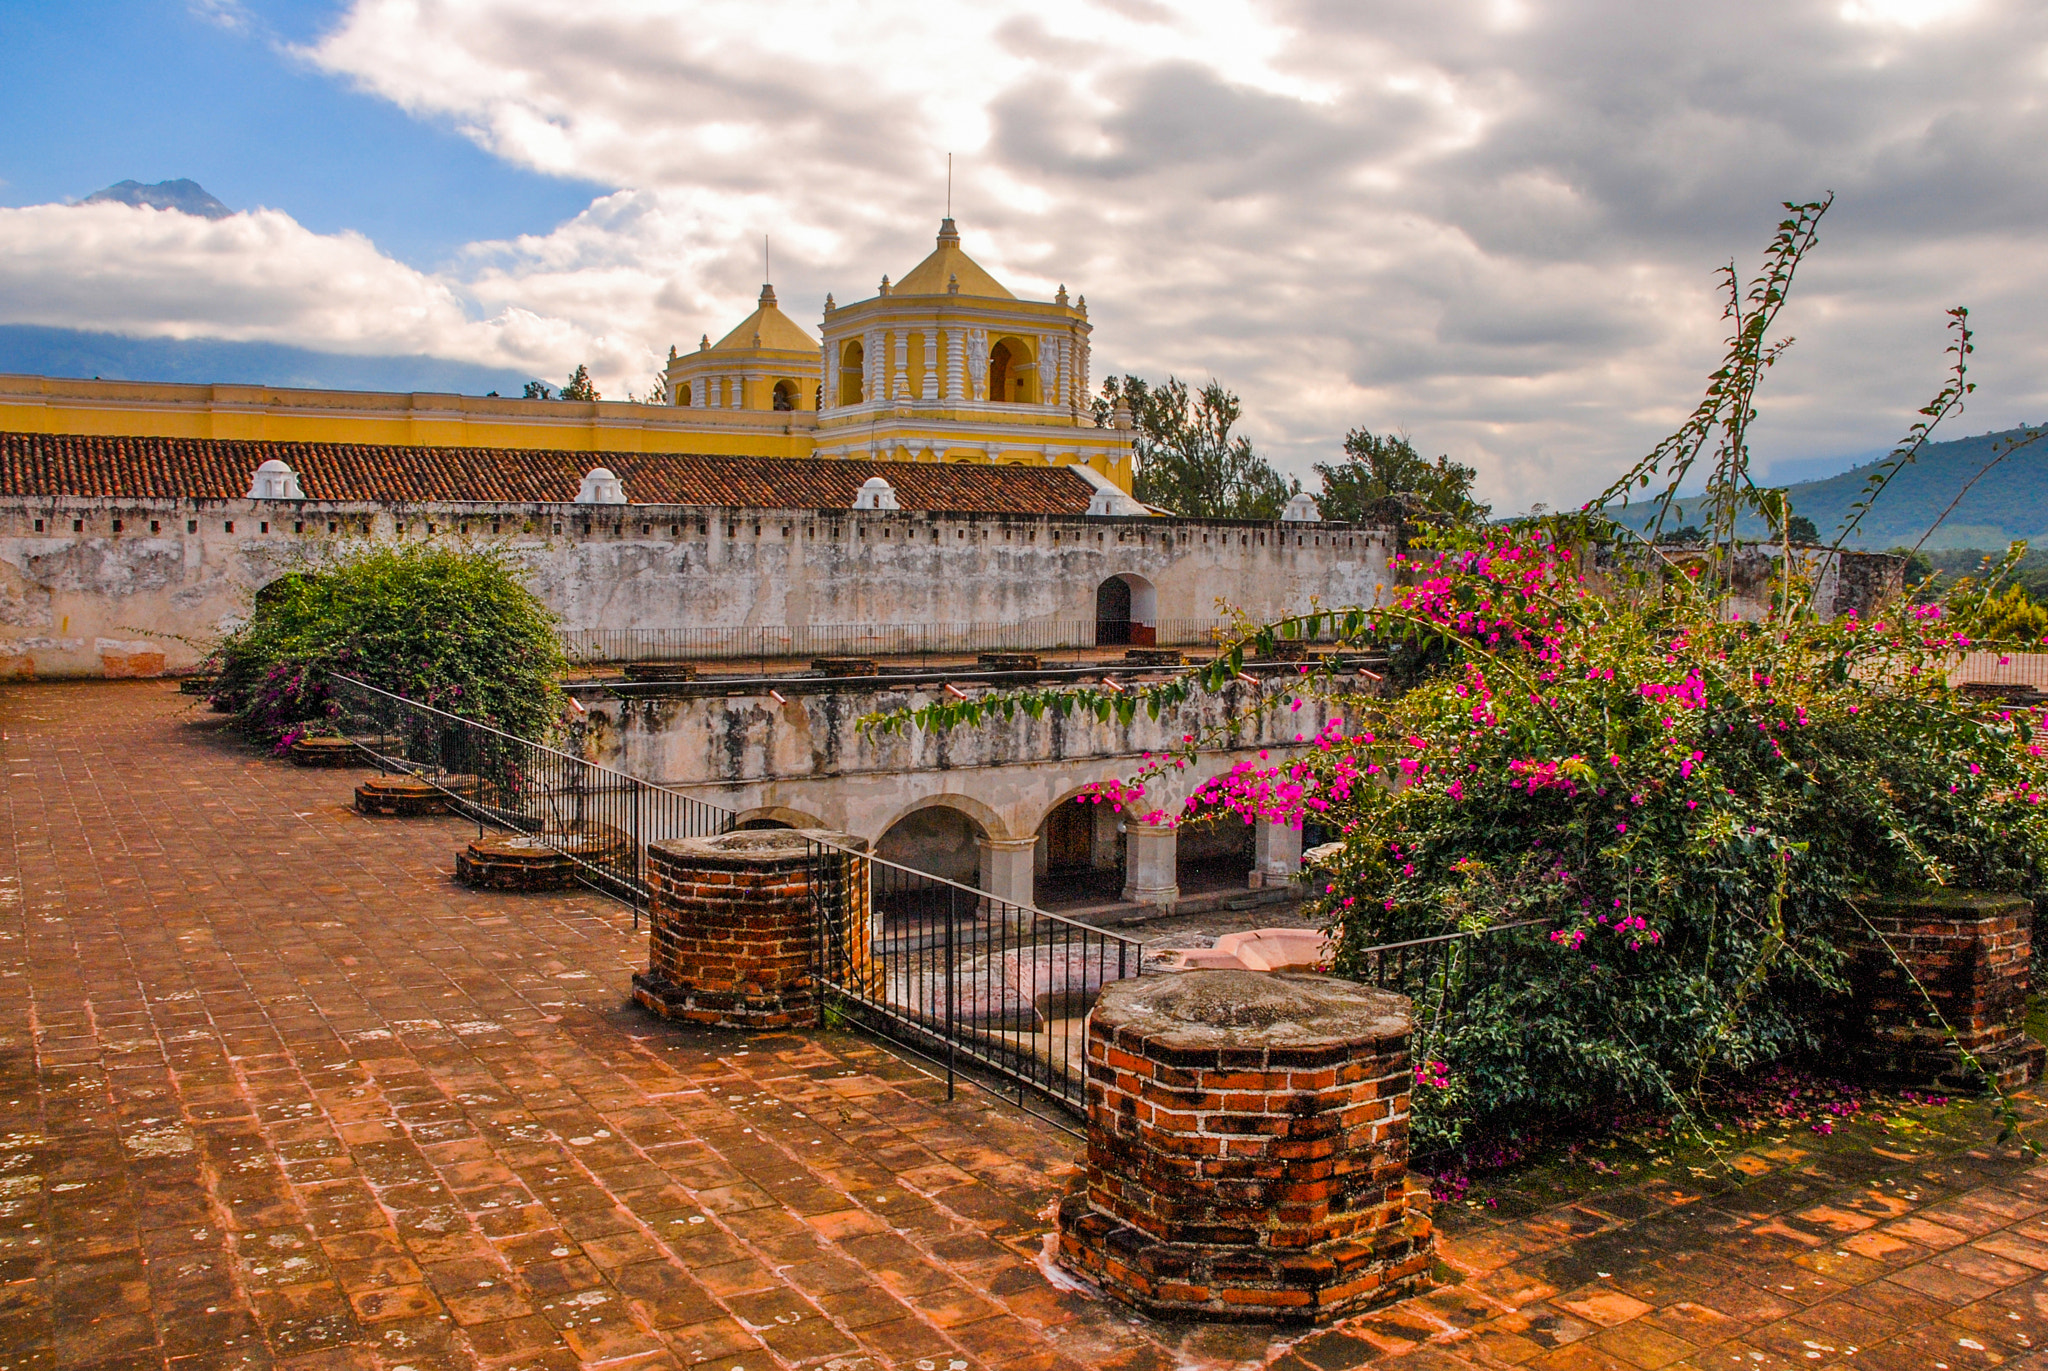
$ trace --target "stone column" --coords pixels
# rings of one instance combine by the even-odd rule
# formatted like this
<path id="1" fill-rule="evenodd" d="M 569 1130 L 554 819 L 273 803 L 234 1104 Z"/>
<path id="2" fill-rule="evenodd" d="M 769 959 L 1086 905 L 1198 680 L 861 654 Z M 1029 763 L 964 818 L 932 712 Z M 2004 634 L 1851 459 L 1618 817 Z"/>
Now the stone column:
<path id="1" fill-rule="evenodd" d="M 884 353 L 885 333 L 879 329 L 870 329 L 867 334 L 867 340 L 864 346 L 864 361 L 867 373 L 863 394 L 864 400 L 870 403 L 886 402 L 887 394 L 884 384 L 887 359 Z"/>
<path id="2" fill-rule="evenodd" d="M 889 392 L 890 399 L 897 401 L 906 401 L 910 399 L 908 367 L 908 334 L 898 329 L 893 335 L 893 377 Z"/>
<path id="3" fill-rule="evenodd" d="M 945 330 L 946 346 L 946 399 L 957 402 L 966 399 L 965 378 L 965 346 L 962 329 L 949 327 Z"/>
<path id="4" fill-rule="evenodd" d="M 2032 904 L 2022 896 L 1940 888 L 1922 894 L 1860 900 L 1866 923 L 1851 912 L 1843 934 L 1853 995 L 1848 1049 L 1872 1079 L 1887 1085 L 1956 1091 L 1984 1089 L 1986 1082 L 1964 1059 L 1965 1050 L 2002 1086 L 2011 1089 L 2041 1076 L 2044 1049 L 2024 1033 L 2031 946 Z M 1954 1039 L 1928 1020 L 1929 1001 L 1954 1032 Z"/>
<path id="5" fill-rule="evenodd" d="M 997 839 L 977 834 L 976 842 L 979 858 L 979 886 L 984 891 L 1014 905 L 1031 906 L 1034 900 L 1034 871 L 1037 837 Z"/>
<path id="6" fill-rule="evenodd" d="M 1256 822 L 1254 838 L 1255 856 L 1253 874 L 1253 887 L 1285 887 L 1300 869 L 1303 836 L 1302 829 L 1261 819 Z"/>
<path id="7" fill-rule="evenodd" d="M 1231 970 L 1200 970 L 1107 983 L 1089 1016 L 1086 1039 L 1088 1127 L 1084 1178 L 1058 1205 L 1059 1261 L 1149 1314 L 1224 1320 L 1330 1321 L 1424 1288 L 1435 1241 L 1425 1188 L 1407 1183 L 1410 1002 L 1398 995 L 1327 977 Z"/>
<path id="8" fill-rule="evenodd" d="M 633 977 L 634 1000 L 663 1017 L 710 1025 L 754 1029 L 815 1026 L 820 1012 L 814 973 L 819 963 L 818 915 L 823 911 L 830 921 L 828 947 L 837 948 L 835 963 L 865 965 L 869 928 L 864 899 L 850 899 L 853 885 L 864 887 L 864 859 L 843 855 L 843 850 L 861 851 L 866 843 L 850 835 L 817 830 L 736 831 L 707 838 L 676 839 L 649 844 L 645 853 L 651 887 L 649 968 Z"/>
<path id="9" fill-rule="evenodd" d="M 938 354 L 938 336 L 935 329 L 926 329 L 923 334 L 923 375 L 920 390 L 920 399 L 926 402 L 935 402 L 939 397 Z"/>
<path id="10" fill-rule="evenodd" d="M 1177 883 L 1177 829 L 1169 825 L 1146 824 L 1131 820 L 1125 823 L 1126 879 L 1122 897 L 1128 901 L 1170 908 L 1180 898 Z"/>

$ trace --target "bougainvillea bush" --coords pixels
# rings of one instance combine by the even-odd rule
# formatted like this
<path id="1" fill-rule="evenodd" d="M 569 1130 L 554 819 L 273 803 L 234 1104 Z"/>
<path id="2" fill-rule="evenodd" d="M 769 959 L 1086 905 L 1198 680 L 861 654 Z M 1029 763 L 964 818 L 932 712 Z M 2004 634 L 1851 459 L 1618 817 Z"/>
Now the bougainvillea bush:
<path id="1" fill-rule="evenodd" d="M 1154 715 L 1239 680 L 1247 659 L 1287 637 L 1408 646 L 1423 667 L 1393 698 L 1346 697 L 1345 676 L 1308 670 L 1261 707 L 1294 710 L 1318 693 L 1334 720 L 1288 757 L 1242 761 L 1174 804 L 1176 821 L 1312 823 L 1341 836 L 1314 855 L 1310 901 L 1332 929 L 1337 974 L 1380 974 L 1383 945 L 1465 933 L 1414 979 L 1415 1142 L 1424 1151 L 1455 1147 L 1475 1123 L 1495 1135 L 1521 1121 L 1653 1108 L 1687 1114 L 1709 1085 L 1823 1049 L 1845 992 L 1843 947 L 1871 896 L 1940 884 L 2032 893 L 2048 870 L 2048 739 L 2039 716 L 1962 699 L 1946 682 L 1947 664 L 2005 621 L 1997 573 L 1928 605 L 1894 596 L 1870 613 L 1829 618 L 1791 554 L 1788 500 L 1749 484 L 1746 447 L 1756 383 L 1783 347 L 1766 336 L 1826 203 L 1790 207 L 1762 272 L 1744 293 L 1728 271 L 1729 355 L 1688 423 L 1578 516 L 1444 530 L 1396 561 L 1390 601 L 1253 627 L 1204 666 L 1146 691 L 1044 690 L 941 703 L 878 724 L 948 727 L 1014 711 Z M 1953 376 L 1891 457 L 1873 467 L 1863 499 L 1833 539 L 1839 551 L 1869 504 L 1966 393 L 1967 316 L 1954 312 Z M 1736 621 L 1735 565 L 1769 553 L 1735 541 L 1738 519 L 1755 513 L 1782 533 L 1771 599 L 1760 621 Z M 1156 823 L 1211 739 L 1190 736 L 1181 750 L 1101 792 Z M 1677 562 L 1654 542 L 1697 458 L 1706 466 L 1707 549 Z M 1644 533 L 1606 515 L 1656 478 L 1664 507 Z"/>
<path id="2" fill-rule="evenodd" d="M 524 584 L 518 565 L 500 550 L 407 545 L 349 549 L 333 561 L 281 578 L 265 589 L 247 622 L 226 636 L 212 654 L 215 702 L 233 712 L 247 736 L 282 748 L 331 717 L 328 677 L 336 672 L 530 739 L 545 737 L 559 718 L 561 703 L 557 682 L 566 666 L 556 634 L 554 616 Z"/>
<path id="3" fill-rule="evenodd" d="M 1843 982 L 1840 940 L 1868 895 L 1937 884 L 2032 892 L 2048 868 L 2048 737 L 2030 712 L 1986 708 L 1951 692 L 1942 666 L 1954 652 L 1979 644 L 1966 625 L 1978 606 L 1906 606 L 1868 618 L 1735 623 L 1682 572 L 1594 590 L 1546 531 L 1530 528 L 1416 556 L 1408 584 L 1379 619 L 1430 627 L 1461 647 L 1455 664 L 1390 702 L 1353 700 L 1344 728 L 1296 760 L 1241 768 L 1198 789 L 1187 808 L 1296 824 L 1312 818 L 1344 834 L 1315 875 L 1312 899 L 1336 932 L 1336 971 L 1356 970 L 1362 948 L 1527 921 L 1458 946 L 1451 976 L 1425 988 L 1417 1007 L 1419 1141 L 1454 1143 L 1466 1118 L 1650 1103 L 1677 1108 L 1705 1079 L 1821 1048 Z"/>

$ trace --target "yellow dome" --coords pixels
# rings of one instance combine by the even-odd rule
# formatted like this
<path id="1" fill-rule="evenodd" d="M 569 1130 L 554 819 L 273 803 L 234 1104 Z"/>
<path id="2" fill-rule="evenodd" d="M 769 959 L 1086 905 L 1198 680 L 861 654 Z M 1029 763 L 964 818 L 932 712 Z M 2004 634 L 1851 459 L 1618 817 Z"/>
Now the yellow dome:
<path id="1" fill-rule="evenodd" d="M 772 285 L 764 285 L 755 311 L 714 345 L 711 350 L 744 350 L 758 348 L 770 350 L 816 352 L 820 346 L 817 340 L 779 310 Z"/>
<path id="2" fill-rule="evenodd" d="M 1014 300 L 1014 295 L 959 249 L 960 236 L 953 220 L 949 217 L 942 222 L 935 251 L 891 288 L 891 295 L 941 295 L 949 293 L 950 284 L 957 279 L 958 294 Z"/>

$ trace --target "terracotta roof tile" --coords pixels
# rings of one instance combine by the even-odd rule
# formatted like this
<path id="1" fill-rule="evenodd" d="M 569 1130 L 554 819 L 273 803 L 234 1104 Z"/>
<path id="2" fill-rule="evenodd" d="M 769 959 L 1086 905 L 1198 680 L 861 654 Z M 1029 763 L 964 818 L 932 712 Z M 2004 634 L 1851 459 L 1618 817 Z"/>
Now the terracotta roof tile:
<path id="1" fill-rule="evenodd" d="M 1087 510 L 1093 487 L 1069 469 L 1017 465 L 901 463 L 853 459 L 759 458 L 708 455 L 604 453 L 492 448 L 427 447 L 0 432 L 0 496 L 239 499 L 247 493 L 252 473 L 265 459 L 281 458 L 296 472 L 307 498 L 316 500 L 420 502 L 573 502 L 585 471 L 602 464 L 621 476 L 634 503 L 818 509 L 850 508 L 860 484 L 878 473 L 890 481 L 904 509 L 989 513 L 1081 514 Z"/>

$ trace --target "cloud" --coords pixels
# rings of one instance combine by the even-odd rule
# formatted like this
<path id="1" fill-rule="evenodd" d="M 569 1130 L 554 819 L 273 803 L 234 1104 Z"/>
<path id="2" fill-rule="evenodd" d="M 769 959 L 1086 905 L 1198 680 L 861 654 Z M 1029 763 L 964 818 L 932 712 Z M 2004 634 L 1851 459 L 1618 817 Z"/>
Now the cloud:
<path id="1" fill-rule="evenodd" d="M 668 346 L 720 334 L 752 304 L 762 233 L 773 233 L 780 298 L 806 324 L 828 290 L 848 302 L 922 257 L 942 207 L 945 152 L 958 154 L 956 207 L 970 252 L 1020 293 L 1087 292 L 1097 369 L 1221 378 L 1244 395 L 1249 428 L 1291 470 L 1331 455 L 1351 425 L 1397 430 L 1479 467 L 1487 495 L 1508 507 L 1582 500 L 1680 419 L 1719 356 L 1715 265 L 1762 247 L 1781 199 L 1840 195 L 1784 320 L 1800 340 L 1765 391 L 1764 458 L 1882 447 L 1938 381 L 1944 307 L 1972 302 L 1982 327 L 1975 428 L 2048 414 L 2048 101 L 2048 12 L 2019 0 L 1746 0 L 1712 6 L 1645 6 L 1626 0 L 1215 0 L 1035 0 L 938 9 L 912 0 L 615 0 L 566 8 L 547 0 L 354 0 L 301 59 L 523 167 L 620 187 L 553 232 L 480 245 L 431 275 L 393 264 L 360 239 L 311 235 L 278 214 L 242 216 L 215 241 L 158 227 L 96 228 L 67 247 L 43 220 L 0 218 L 0 259 L 25 238 L 42 245 L 24 264 L 0 261 L 0 297 L 97 327 L 287 330 L 304 345 L 405 348 L 560 371 L 588 359 L 609 390 L 637 384 Z"/>
<path id="2" fill-rule="evenodd" d="M 216 219 L 114 203 L 0 209 L 0 292 L 9 322 L 180 338 L 201 337 L 285 343 L 355 354 L 431 354 L 527 368 L 601 348 L 600 340 L 564 320 L 505 301 L 485 318 L 460 286 L 395 262 L 358 234 L 317 235 L 278 211 L 262 210 Z"/>

